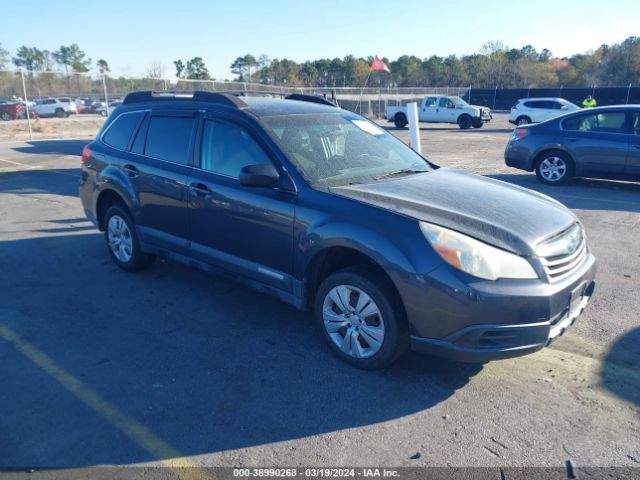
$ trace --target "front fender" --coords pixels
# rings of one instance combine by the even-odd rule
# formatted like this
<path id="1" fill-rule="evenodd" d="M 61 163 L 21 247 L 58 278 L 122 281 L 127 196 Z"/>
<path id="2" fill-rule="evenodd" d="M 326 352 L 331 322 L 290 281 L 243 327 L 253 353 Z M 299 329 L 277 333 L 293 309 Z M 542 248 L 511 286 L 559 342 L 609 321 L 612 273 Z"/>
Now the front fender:
<path id="1" fill-rule="evenodd" d="M 304 280 L 309 266 L 317 255 L 327 249 L 334 247 L 348 248 L 368 257 L 380 267 L 389 277 L 399 293 L 405 305 L 411 304 L 416 295 L 422 295 L 427 281 L 427 274 L 442 264 L 440 257 L 432 252 L 431 248 L 419 229 L 418 222 L 398 217 L 397 222 L 389 221 L 384 229 L 368 228 L 362 225 L 345 222 L 330 222 L 308 229 L 299 239 L 294 271 L 297 278 Z M 394 232 L 393 242 L 384 232 Z"/>

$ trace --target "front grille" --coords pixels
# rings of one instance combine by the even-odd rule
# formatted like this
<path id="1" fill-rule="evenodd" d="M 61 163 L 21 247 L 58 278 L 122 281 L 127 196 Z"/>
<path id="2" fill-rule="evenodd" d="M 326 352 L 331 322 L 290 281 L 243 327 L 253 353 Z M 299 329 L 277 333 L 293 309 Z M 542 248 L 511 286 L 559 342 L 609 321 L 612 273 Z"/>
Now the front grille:
<path id="1" fill-rule="evenodd" d="M 544 243 L 540 249 L 543 251 L 554 252 L 546 256 L 540 256 L 541 261 L 548 278 L 552 281 L 557 281 L 572 273 L 585 260 L 587 253 L 587 247 L 585 238 L 582 229 L 578 223 L 558 236 Z M 562 253 L 553 250 L 564 250 Z"/>

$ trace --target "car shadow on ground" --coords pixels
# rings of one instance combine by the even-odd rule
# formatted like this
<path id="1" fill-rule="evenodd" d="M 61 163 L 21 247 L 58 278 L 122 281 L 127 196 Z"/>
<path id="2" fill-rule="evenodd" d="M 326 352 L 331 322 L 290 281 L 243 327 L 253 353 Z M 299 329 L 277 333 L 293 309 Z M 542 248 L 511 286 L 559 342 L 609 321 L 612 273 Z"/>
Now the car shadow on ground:
<path id="1" fill-rule="evenodd" d="M 616 395 L 640 407 L 640 351 L 637 346 L 640 345 L 640 327 L 637 327 L 624 335 L 617 340 L 609 350 L 604 362 L 602 362 L 601 378 L 603 386 Z"/>
<path id="2" fill-rule="evenodd" d="M 540 192 L 557 200 L 572 209 L 604 210 L 617 211 L 640 212 L 640 183 L 605 180 L 576 178 L 571 180 L 568 184 L 559 186 L 551 186 L 541 183 L 534 174 L 488 174 L 487 177 L 513 184 Z"/>
<path id="3" fill-rule="evenodd" d="M 163 260 L 140 274 L 125 273 L 111 263 L 101 234 L 63 232 L 63 235 L 2 242 L 2 270 L 11 274 L 0 276 L 0 288 L 6 300 L 0 306 L 0 376 L 3 380 L 0 408 L 3 435 L 0 467 L 29 465 L 51 467 L 133 463 L 158 460 L 120 431 L 136 423 L 143 426 L 182 455 L 188 456 L 256 446 L 377 424 L 431 409 L 466 385 L 482 368 L 409 353 L 388 369 L 368 373 L 344 364 L 332 354 L 307 314 L 217 275 L 210 275 Z M 76 388 L 62 388 L 60 381 L 23 353 L 33 351 L 2 338 L 2 328 L 7 328 L 44 354 L 49 360 L 38 357 L 45 366 L 53 363 L 70 375 Z M 94 394 L 101 400 L 92 406 L 87 404 Z"/>
<path id="4" fill-rule="evenodd" d="M 80 168 L 53 169 L 45 169 L 39 170 L 35 166 L 34 169 L 13 171 L 0 173 L 0 193 L 27 194 L 51 194 L 67 196 L 78 197 L 78 182 L 80 178 L 81 172 Z M 55 181 L 51 180 L 54 176 Z"/>
<path id="5" fill-rule="evenodd" d="M 430 127 L 425 127 L 421 126 L 419 130 L 422 131 L 453 132 L 466 133 L 473 132 L 489 134 L 490 133 L 513 133 L 513 128 L 493 128 L 495 129 L 486 128 L 474 129 L 476 128 L 462 129 L 452 125 L 451 127 L 444 127 L 440 126 Z M 408 127 L 398 128 L 392 125 L 391 126 L 383 125 L 378 126 L 391 133 L 404 131 L 408 134 L 409 130 Z"/>
<path id="6" fill-rule="evenodd" d="M 475 132 L 476 133 L 483 133 L 487 134 L 492 133 L 512 133 L 514 128 L 481 128 L 479 129 L 474 128 L 465 130 L 459 129 L 453 129 L 449 131 L 453 131 L 463 133 Z"/>
<path id="7" fill-rule="evenodd" d="M 25 142 L 29 145 L 27 146 L 14 147 L 13 150 L 27 154 L 48 154 L 71 155 L 81 155 L 83 147 L 88 144 L 91 140 L 73 139 L 61 139 L 59 140 L 47 140 L 31 141 Z"/>

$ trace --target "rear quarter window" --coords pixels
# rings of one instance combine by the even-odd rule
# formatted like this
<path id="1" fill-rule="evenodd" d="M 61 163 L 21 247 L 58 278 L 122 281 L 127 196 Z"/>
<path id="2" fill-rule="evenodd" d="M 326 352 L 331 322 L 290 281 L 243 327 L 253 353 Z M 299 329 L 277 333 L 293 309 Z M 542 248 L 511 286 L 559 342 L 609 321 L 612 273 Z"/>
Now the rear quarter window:
<path id="1" fill-rule="evenodd" d="M 117 117 L 109 127 L 102 138 L 103 142 L 112 147 L 121 150 L 126 150 L 132 135 L 136 129 L 143 114 L 143 112 L 134 112 L 132 113 L 124 113 Z"/>

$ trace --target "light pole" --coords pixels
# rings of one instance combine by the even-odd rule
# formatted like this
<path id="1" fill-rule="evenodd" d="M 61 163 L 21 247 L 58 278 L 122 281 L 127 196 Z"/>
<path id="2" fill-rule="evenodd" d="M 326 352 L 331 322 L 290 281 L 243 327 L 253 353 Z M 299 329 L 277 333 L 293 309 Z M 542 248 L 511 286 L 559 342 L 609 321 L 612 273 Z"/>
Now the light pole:
<path id="1" fill-rule="evenodd" d="M 29 139 L 32 140 L 32 130 L 30 118 L 30 114 L 27 95 L 23 69 L 20 69 L 21 76 L 23 89 L 24 99 L 26 111 L 29 133 Z"/>

